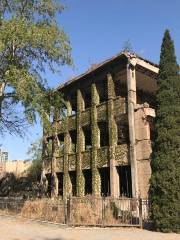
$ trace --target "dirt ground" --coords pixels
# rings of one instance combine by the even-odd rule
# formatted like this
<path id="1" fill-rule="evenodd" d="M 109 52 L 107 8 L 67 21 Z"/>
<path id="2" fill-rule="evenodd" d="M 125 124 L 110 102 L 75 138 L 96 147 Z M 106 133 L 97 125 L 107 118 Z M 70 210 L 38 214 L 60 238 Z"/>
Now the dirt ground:
<path id="1" fill-rule="evenodd" d="M 171 233 L 167 234 L 148 231 L 135 228 L 104 228 L 106 229 L 100 228 L 66 228 L 62 226 L 56 225 L 46 224 L 18 219 L 0 216 L 0 240 L 180 240 L 180 234 L 175 234 Z"/>

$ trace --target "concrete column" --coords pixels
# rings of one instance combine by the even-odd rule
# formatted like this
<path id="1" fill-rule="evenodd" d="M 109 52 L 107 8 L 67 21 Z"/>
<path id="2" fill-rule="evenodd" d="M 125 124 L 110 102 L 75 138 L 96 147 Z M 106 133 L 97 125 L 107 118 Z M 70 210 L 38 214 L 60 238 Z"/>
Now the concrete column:
<path id="1" fill-rule="evenodd" d="M 43 132 L 42 147 L 42 166 L 41 177 L 42 195 L 45 195 L 47 193 L 48 183 L 45 173 L 45 161 L 46 163 L 49 159 L 48 160 L 49 155 L 48 151 L 48 147 L 47 132 L 45 126 L 43 126 Z"/>
<path id="2" fill-rule="evenodd" d="M 117 125 L 115 121 L 114 114 L 114 103 L 115 93 L 114 86 L 114 82 L 110 73 L 109 75 L 108 73 L 107 77 L 108 97 L 108 121 L 109 141 L 109 154 L 110 174 L 110 188 L 111 196 L 114 197 L 119 197 L 119 177 L 116 166 L 115 161 L 115 148 L 117 144 Z"/>
<path id="3" fill-rule="evenodd" d="M 97 161 L 97 150 L 100 146 L 100 132 L 97 121 L 97 104 L 99 104 L 99 95 L 95 84 L 94 82 L 91 86 L 91 132 L 92 150 L 91 168 L 92 172 L 92 194 L 95 195 L 99 195 L 100 197 L 101 191 L 101 181 L 100 174 L 98 170 Z"/>
<path id="4" fill-rule="evenodd" d="M 128 115 L 129 131 L 130 151 L 130 159 L 131 167 L 132 187 L 132 196 L 135 198 L 139 197 L 138 196 L 138 182 L 137 167 L 136 150 L 135 131 L 135 125 L 134 108 L 136 104 L 136 76 L 135 67 L 128 63 L 127 66 L 127 81 L 128 101 Z"/>
<path id="5" fill-rule="evenodd" d="M 51 170 L 51 197 L 57 197 L 58 195 L 58 178 L 56 172 L 56 161 L 58 156 L 59 158 L 59 141 L 58 137 L 56 133 L 54 133 L 52 139 L 52 153 Z"/>
<path id="6" fill-rule="evenodd" d="M 70 101 L 68 101 L 66 102 L 67 112 L 67 116 L 71 116 L 72 114 L 72 107 Z"/>
<path id="7" fill-rule="evenodd" d="M 150 163 L 151 159 L 152 147 L 151 149 L 150 130 L 150 124 L 149 120 L 155 117 L 155 113 L 154 109 L 150 108 L 148 104 L 147 103 L 139 105 L 139 104 L 136 105 L 135 118 L 135 127 L 136 147 L 136 154 L 138 178 L 138 189 L 139 197 L 142 198 L 148 198 L 149 186 L 149 182 L 151 175 L 151 168 Z"/>
<path id="8" fill-rule="evenodd" d="M 72 186 L 69 174 L 69 155 L 71 151 L 71 139 L 68 128 L 68 123 L 69 117 L 72 113 L 72 108 L 70 102 L 68 101 L 66 105 L 67 105 L 67 117 L 65 121 L 65 125 L 64 142 L 64 156 L 63 175 L 63 197 L 65 200 L 68 196 L 72 195 Z"/>
<path id="9" fill-rule="evenodd" d="M 81 91 L 78 88 L 77 93 L 77 113 L 76 117 L 77 121 L 77 135 L 76 154 L 76 188 L 77 196 L 81 197 L 84 196 L 85 188 L 85 182 L 82 170 L 82 154 L 81 154 L 84 149 L 84 135 L 83 130 L 81 124 L 82 112 L 84 109 L 84 102 Z"/>

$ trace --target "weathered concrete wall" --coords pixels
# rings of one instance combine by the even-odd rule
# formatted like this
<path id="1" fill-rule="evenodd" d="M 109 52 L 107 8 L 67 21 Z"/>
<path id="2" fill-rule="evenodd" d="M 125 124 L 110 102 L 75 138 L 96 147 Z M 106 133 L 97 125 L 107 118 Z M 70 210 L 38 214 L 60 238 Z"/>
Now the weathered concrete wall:
<path id="1" fill-rule="evenodd" d="M 151 174 L 151 169 L 150 165 L 152 149 L 151 147 L 150 132 L 150 127 L 147 116 L 151 114 L 153 117 L 154 113 L 153 109 L 148 108 L 144 108 L 142 105 L 142 107 L 136 110 L 135 113 L 135 122 L 136 142 L 136 152 L 137 162 L 138 170 L 137 168 L 138 174 L 138 181 L 139 195 L 143 198 L 149 197 L 148 196 L 149 185 L 149 181 Z"/>
<path id="2" fill-rule="evenodd" d="M 26 172 L 29 167 L 30 167 L 32 162 L 30 161 L 17 160 L 15 161 L 9 161 L 0 163 L 0 171 L 1 175 L 5 174 L 6 173 L 12 173 L 16 175 L 17 177 L 26 176 Z"/>

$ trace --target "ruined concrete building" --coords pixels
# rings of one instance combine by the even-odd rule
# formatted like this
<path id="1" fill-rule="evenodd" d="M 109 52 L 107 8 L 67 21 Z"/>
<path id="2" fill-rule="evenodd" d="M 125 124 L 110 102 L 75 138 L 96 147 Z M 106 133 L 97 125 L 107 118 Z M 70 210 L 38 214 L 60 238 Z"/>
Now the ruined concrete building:
<path id="1" fill-rule="evenodd" d="M 48 136 L 45 140 L 52 141 L 52 146 L 55 150 L 51 160 L 44 159 L 44 173 L 48 180 L 50 189 L 52 185 L 53 195 L 61 195 L 65 198 L 70 195 L 73 196 L 83 196 L 89 194 L 98 196 L 127 197 L 147 197 L 149 184 L 149 179 L 151 175 L 150 161 L 151 159 L 151 140 L 153 132 L 153 119 L 155 116 L 155 106 L 156 78 L 158 71 L 158 66 L 134 54 L 123 52 L 116 56 L 97 65 L 92 66 L 87 72 L 71 80 L 60 86 L 57 90 L 63 93 L 67 108 L 67 118 L 55 121 L 58 139 L 53 136 Z M 63 155 L 59 154 L 59 148 L 63 149 Z"/>

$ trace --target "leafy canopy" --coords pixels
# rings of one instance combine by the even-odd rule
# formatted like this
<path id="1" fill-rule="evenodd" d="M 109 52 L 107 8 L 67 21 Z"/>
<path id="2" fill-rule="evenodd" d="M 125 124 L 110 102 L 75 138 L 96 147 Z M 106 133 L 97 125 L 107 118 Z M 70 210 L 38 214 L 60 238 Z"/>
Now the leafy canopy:
<path id="1" fill-rule="evenodd" d="M 27 172 L 27 176 L 29 180 L 29 181 L 34 182 L 40 181 L 41 174 L 42 168 L 42 142 L 39 138 L 38 140 L 31 144 L 31 146 L 28 150 L 28 154 L 30 157 L 30 159 L 29 160 L 33 161 L 32 162 L 31 166 L 28 168 Z"/>
<path id="2" fill-rule="evenodd" d="M 1 18 L 0 23 L 0 131 L 1 133 L 7 130 L 11 132 L 20 133 L 21 127 L 23 126 L 24 120 L 28 120 L 31 124 L 35 119 L 35 113 L 36 111 L 40 113 L 44 112 L 47 105 L 46 101 L 49 100 L 49 93 L 52 97 L 53 90 L 48 89 L 46 81 L 42 77 L 48 69 L 53 72 L 57 72 L 60 66 L 66 64 L 71 65 L 72 63 L 70 54 L 71 50 L 69 40 L 63 29 L 59 27 L 56 20 L 56 16 L 63 11 L 63 7 L 57 0 L 0 0 L 0 14 Z M 17 105 L 23 106 L 25 116 L 21 117 L 15 110 Z M 53 101 L 50 105 L 54 105 Z"/>

